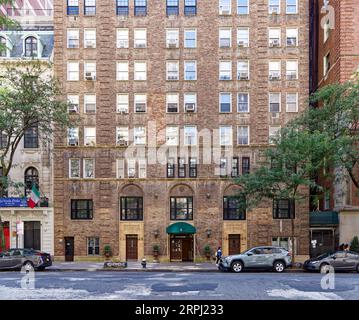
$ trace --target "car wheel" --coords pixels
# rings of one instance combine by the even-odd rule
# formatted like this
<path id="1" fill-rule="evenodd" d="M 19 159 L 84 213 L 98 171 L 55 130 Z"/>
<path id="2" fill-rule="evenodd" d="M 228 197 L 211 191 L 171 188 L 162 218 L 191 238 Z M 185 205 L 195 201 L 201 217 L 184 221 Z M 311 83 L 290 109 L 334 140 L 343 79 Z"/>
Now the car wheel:
<path id="1" fill-rule="evenodd" d="M 237 262 L 233 262 L 231 266 L 231 270 L 236 273 L 239 273 L 243 271 L 243 263 L 239 261 L 235 261 Z"/>
<path id="2" fill-rule="evenodd" d="M 329 264 L 325 263 L 324 263 L 322 264 L 321 264 L 319 269 L 320 273 L 329 273 Z"/>
<path id="3" fill-rule="evenodd" d="M 26 272 L 33 271 L 34 269 L 33 263 L 30 261 L 26 261 L 23 265 L 23 267 Z"/>
<path id="4" fill-rule="evenodd" d="M 279 273 L 283 272 L 285 270 L 285 266 L 284 262 L 280 261 L 276 261 L 274 264 L 274 266 L 273 266 L 275 271 Z"/>

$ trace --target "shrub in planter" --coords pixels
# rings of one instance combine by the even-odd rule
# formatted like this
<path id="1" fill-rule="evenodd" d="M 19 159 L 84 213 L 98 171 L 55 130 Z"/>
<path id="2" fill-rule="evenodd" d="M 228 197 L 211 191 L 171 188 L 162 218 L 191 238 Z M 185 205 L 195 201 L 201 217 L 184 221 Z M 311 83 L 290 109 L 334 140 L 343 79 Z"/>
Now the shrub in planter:
<path id="1" fill-rule="evenodd" d="M 206 245 L 204 248 L 204 252 L 207 259 L 210 259 L 211 253 L 211 249 L 209 245 Z"/>
<path id="2" fill-rule="evenodd" d="M 352 241 L 350 246 L 350 250 L 354 252 L 358 252 L 359 254 L 359 240 L 357 236 L 355 236 Z"/>
<path id="3" fill-rule="evenodd" d="M 105 245 L 104 248 L 104 254 L 106 258 L 108 258 L 112 256 L 112 251 L 110 245 Z"/>

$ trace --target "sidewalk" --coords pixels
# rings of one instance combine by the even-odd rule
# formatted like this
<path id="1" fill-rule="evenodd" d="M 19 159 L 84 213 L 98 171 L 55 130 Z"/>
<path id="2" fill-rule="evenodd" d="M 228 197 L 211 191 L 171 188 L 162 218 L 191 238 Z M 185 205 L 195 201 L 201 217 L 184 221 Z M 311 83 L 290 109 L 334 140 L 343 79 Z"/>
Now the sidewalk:
<path id="1" fill-rule="evenodd" d="M 147 263 L 146 268 L 142 268 L 141 262 L 128 262 L 126 268 L 104 268 L 104 262 L 54 262 L 51 267 L 46 268 L 46 271 L 62 272 L 71 271 L 100 271 L 131 272 L 139 272 L 137 271 L 146 272 L 220 272 L 217 267 L 214 263 L 155 263 Z M 300 272 L 304 271 L 300 268 L 293 269 L 288 269 L 284 272 Z"/>

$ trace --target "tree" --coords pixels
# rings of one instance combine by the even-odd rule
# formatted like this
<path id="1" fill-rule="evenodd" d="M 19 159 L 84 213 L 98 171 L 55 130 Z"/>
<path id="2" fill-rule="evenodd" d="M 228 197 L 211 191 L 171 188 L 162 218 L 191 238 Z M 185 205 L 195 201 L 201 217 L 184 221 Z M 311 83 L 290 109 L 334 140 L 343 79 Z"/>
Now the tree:
<path id="1" fill-rule="evenodd" d="M 20 27 L 18 23 L 14 20 L 10 19 L 8 16 L 0 14 L 0 30 L 9 29 L 15 29 Z M 15 0 L 0 0 L 0 6 L 2 6 L 6 7 L 10 5 L 13 5 L 14 1 Z M 4 50 L 7 48 L 2 44 L 0 44 L 0 51 Z"/>
<path id="2" fill-rule="evenodd" d="M 355 236 L 352 241 L 350 246 L 350 250 L 354 252 L 358 252 L 359 254 L 359 240 L 357 236 Z"/>

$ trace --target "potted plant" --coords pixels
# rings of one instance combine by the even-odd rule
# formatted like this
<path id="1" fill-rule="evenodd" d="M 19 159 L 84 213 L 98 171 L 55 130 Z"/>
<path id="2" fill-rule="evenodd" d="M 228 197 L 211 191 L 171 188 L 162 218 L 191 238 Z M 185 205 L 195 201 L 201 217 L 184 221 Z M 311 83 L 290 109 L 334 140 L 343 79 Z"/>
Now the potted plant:
<path id="1" fill-rule="evenodd" d="M 209 245 L 206 245 L 204 248 L 204 252 L 207 259 L 208 260 L 210 260 L 211 253 L 211 249 Z"/>
<path id="2" fill-rule="evenodd" d="M 153 251 L 154 261 L 158 262 L 156 261 L 158 261 L 159 251 L 159 246 L 160 245 L 157 244 L 153 245 Z"/>
<path id="3" fill-rule="evenodd" d="M 105 245 L 104 248 L 104 254 L 106 258 L 108 258 L 112 256 L 112 251 L 110 245 Z"/>

